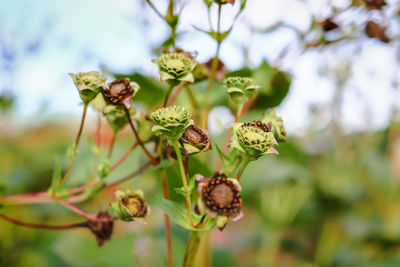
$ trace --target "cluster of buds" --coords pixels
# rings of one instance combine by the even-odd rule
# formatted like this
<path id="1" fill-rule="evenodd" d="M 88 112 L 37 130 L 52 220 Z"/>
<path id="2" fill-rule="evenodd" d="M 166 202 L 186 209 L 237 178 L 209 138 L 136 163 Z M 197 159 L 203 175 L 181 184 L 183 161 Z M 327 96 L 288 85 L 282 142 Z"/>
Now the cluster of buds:
<path id="1" fill-rule="evenodd" d="M 249 160 L 256 160 L 261 156 L 267 154 L 278 154 L 277 150 L 273 146 L 278 144 L 271 130 L 271 123 L 267 124 L 260 121 L 251 121 L 244 123 L 239 123 L 235 124 L 233 129 L 234 133 L 231 139 L 231 145 L 233 149 L 236 149 L 241 152 L 241 156 Z"/>
<path id="2" fill-rule="evenodd" d="M 224 80 L 224 82 L 227 89 L 227 91 L 231 98 L 235 103 L 239 105 L 245 103 L 256 91 L 259 87 L 255 83 L 253 79 L 245 77 L 230 77 Z"/>
<path id="3" fill-rule="evenodd" d="M 117 190 L 115 194 L 116 201 L 110 204 L 115 212 L 117 217 L 122 220 L 127 222 L 135 220 L 143 220 L 146 216 L 150 214 L 150 208 L 147 204 L 143 198 L 143 192 L 138 190 L 139 191 L 134 191 L 130 190 L 124 191 Z"/>
<path id="4" fill-rule="evenodd" d="M 165 108 L 161 108 L 157 110 L 151 114 L 151 118 L 155 124 L 152 129 L 153 132 L 160 133 L 164 135 L 167 140 L 174 144 L 178 141 L 188 127 L 194 123 L 190 118 L 191 114 L 185 107 L 179 106 L 172 106 Z"/>
<path id="5" fill-rule="evenodd" d="M 79 92 L 80 97 L 84 103 L 88 103 L 94 99 L 98 94 L 100 92 L 106 81 L 106 78 L 97 72 L 96 71 L 92 71 L 92 72 L 72 74 L 72 73 L 69 74 L 72 78 Z"/>
<path id="6" fill-rule="evenodd" d="M 176 53 L 165 53 L 161 55 L 158 59 L 153 61 L 158 67 L 160 72 L 160 79 L 166 82 L 171 85 L 176 85 L 183 81 L 190 82 L 194 82 L 194 78 L 192 72 L 195 68 L 196 64 L 192 58 L 187 56 L 183 53 L 179 53 L 175 52 Z"/>
<path id="7" fill-rule="evenodd" d="M 198 174 L 195 176 L 198 183 L 198 193 L 200 197 L 198 204 L 199 213 L 205 213 L 217 221 L 217 226 L 221 231 L 225 227 L 229 219 L 235 221 L 239 219 L 243 216 L 242 209 L 242 200 L 240 195 L 241 187 L 237 180 L 233 178 L 229 178 L 223 173 L 215 173 L 210 179 Z"/>

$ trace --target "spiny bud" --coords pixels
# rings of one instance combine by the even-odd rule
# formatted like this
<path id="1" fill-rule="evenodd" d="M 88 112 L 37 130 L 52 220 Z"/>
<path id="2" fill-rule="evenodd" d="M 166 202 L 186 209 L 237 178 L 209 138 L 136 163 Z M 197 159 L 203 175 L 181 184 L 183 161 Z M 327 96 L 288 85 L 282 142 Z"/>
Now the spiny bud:
<path id="1" fill-rule="evenodd" d="M 230 77 L 224 80 L 227 91 L 234 102 L 238 104 L 242 104 L 246 102 L 256 91 L 259 87 L 255 83 L 253 79 L 244 77 Z"/>
<path id="2" fill-rule="evenodd" d="M 111 206 L 114 210 L 118 218 L 124 221 L 131 221 L 140 219 L 144 219 L 150 212 L 150 209 L 147 204 L 143 198 L 143 191 L 133 191 L 129 189 L 125 192 L 117 190 L 115 194 L 116 200 L 115 202 L 111 203 Z"/>
<path id="3" fill-rule="evenodd" d="M 234 133 L 231 139 L 231 146 L 237 149 L 242 152 L 243 156 L 247 157 L 250 160 L 256 160 L 261 156 L 267 154 L 275 154 L 279 153 L 272 147 L 277 144 L 277 143 L 271 130 L 271 124 L 266 124 L 260 121 L 250 121 L 250 122 L 239 124 L 234 124 Z"/>
<path id="4" fill-rule="evenodd" d="M 106 242 L 110 240 L 112 235 L 113 231 L 114 222 L 111 220 L 102 222 L 98 221 L 88 221 L 87 227 L 88 227 L 95 236 L 99 247 L 100 247 Z M 107 219 L 111 218 L 107 211 L 103 210 L 99 212 L 98 213 L 96 217 L 99 218 Z"/>
<path id="5" fill-rule="evenodd" d="M 223 173 L 215 173 L 211 179 L 198 174 L 195 176 L 198 183 L 198 193 L 200 197 L 200 201 L 198 207 L 200 211 L 203 210 L 212 218 L 217 220 L 217 225 L 220 230 L 224 228 L 229 218 L 233 219 L 235 221 L 242 217 L 242 200 L 240 194 L 241 189 L 240 185 L 236 179 L 229 178 Z"/>
<path id="6" fill-rule="evenodd" d="M 105 86 L 102 92 L 104 99 L 107 104 L 114 105 L 124 105 L 128 108 L 132 107 L 131 106 L 131 99 L 136 93 L 139 89 L 139 86 L 135 83 L 130 81 L 129 78 L 119 79 L 112 82 Z"/>
<path id="7" fill-rule="evenodd" d="M 277 116 L 274 109 L 271 109 L 269 113 L 264 115 L 262 122 L 271 125 L 271 131 L 274 135 L 275 139 L 279 142 L 282 142 L 286 140 L 286 131 L 283 122 L 282 118 Z"/>
<path id="8" fill-rule="evenodd" d="M 157 110 L 151 114 L 151 118 L 155 124 L 152 129 L 153 132 L 159 132 L 163 134 L 166 138 L 166 139 L 170 141 L 175 142 L 180 138 L 186 129 L 190 125 L 194 123 L 190 118 L 191 114 L 185 107 L 179 106 L 170 106 L 172 107 L 161 108 Z"/>
<path id="9" fill-rule="evenodd" d="M 190 82 L 194 82 L 194 80 L 192 72 L 196 64 L 192 59 L 186 56 L 182 53 L 167 53 L 163 54 L 156 60 L 153 62 L 158 66 L 160 73 L 160 79 L 167 82 L 172 85 L 175 85 L 182 81 Z"/>
<path id="10" fill-rule="evenodd" d="M 193 124 L 186 128 L 185 132 L 184 132 L 179 141 L 183 147 L 185 154 L 193 154 L 207 151 L 211 149 L 211 143 L 209 138 L 206 132 L 199 127 Z"/>
<path id="11" fill-rule="evenodd" d="M 79 92 L 80 97 L 84 103 L 88 103 L 95 98 L 106 81 L 106 78 L 95 71 L 92 71 L 92 72 L 72 74 L 72 73 L 69 74 L 72 78 Z"/>

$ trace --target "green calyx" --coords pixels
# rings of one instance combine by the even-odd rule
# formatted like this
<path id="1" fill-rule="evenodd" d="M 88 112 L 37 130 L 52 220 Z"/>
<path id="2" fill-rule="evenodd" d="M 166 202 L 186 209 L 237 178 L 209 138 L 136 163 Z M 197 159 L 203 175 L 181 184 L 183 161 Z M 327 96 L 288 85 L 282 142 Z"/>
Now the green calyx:
<path id="1" fill-rule="evenodd" d="M 118 218 L 124 221 L 130 221 L 143 219 L 150 213 L 150 209 L 146 203 L 143 198 L 143 192 L 139 190 L 133 191 L 128 189 L 127 191 L 123 191 L 117 190 L 115 194 L 116 200 L 115 202 L 111 203 L 111 206 L 115 212 Z"/>
<path id="2" fill-rule="evenodd" d="M 271 131 L 274 135 L 275 139 L 279 142 L 282 142 L 286 140 L 286 131 L 283 122 L 282 118 L 277 116 L 275 110 L 273 109 L 271 109 L 268 114 L 265 114 L 263 118 L 262 122 L 267 123 L 271 123 L 272 126 Z"/>
<path id="3" fill-rule="evenodd" d="M 234 133 L 230 143 L 232 147 L 241 151 L 241 156 L 249 161 L 258 159 L 261 156 L 267 154 L 275 154 L 279 153 L 272 147 L 277 144 L 277 143 L 272 132 L 270 132 L 270 126 L 263 123 L 259 121 L 253 121 L 245 123 L 241 124 L 241 123 L 234 125 Z"/>
<path id="4" fill-rule="evenodd" d="M 190 82 L 194 82 L 192 71 L 195 69 L 196 63 L 182 53 L 168 53 L 166 54 L 162 54 L 155 62 L 159 69 L 160 73 L 160 77 L 162 81 L 165 81 L 172 85 L 175 85 L 182 81 Z"/>
<path id="5" fill-rule="evenodd" d="M 256 91 L 259 87 L 255 83 L 253 79 L 245 77 L 230 77 L 224 80 L 224 82 L 228 93 L 234 102 L 238 104 L 242 104 L 246 102 Z"/>
<path id="6" fill-rule="evenodd" d="M 92 72 L 82 73 L 73 74 L 71 73 L 69 74 L 72 78 L 79 92 L 80 97 L 84 103 L 88 103 L 95 98 L 100 91 L 106 81 L 106 78 L 97 72 L 95 71 L 90 71 Z"/>
<path id="7" fill-rule="evenodd" d="M 129 122 L 125 112 L 125 110 L 123 106 L 110 105 L 107 105 L 103 107 L 102 111 L 108 123 L 115 132 L 119 131 Z M 131 116 L 135 115 L 135 111 L 132 107 L 129 111 Z"/>
<path id="8" fill-rule="evenodd" d="M 191 114 L 185 107 L 179 106 L 172 106 L 165 108 L 161 108 L 157 110 L 151 114 L 151 118 L 155 124 L 152 128 L 152 132 L 161 133 L 165 136 L 167 140 L 172 142 L 172 144 L 175 144 L 183 134 L 187 127 L 194 123 L 190 118 Z"/>

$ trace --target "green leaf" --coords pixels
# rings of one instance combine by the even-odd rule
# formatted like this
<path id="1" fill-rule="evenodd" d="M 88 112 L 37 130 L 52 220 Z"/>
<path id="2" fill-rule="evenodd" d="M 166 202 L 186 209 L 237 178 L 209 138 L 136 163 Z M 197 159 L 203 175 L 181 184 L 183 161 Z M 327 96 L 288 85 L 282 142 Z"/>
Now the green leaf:
<path id="1" fill-rule="evenodd" d="M 214 31 L 207 31 L 202 29 L 195 26 L 193 26 L 195 29 L 199 31 L 207 34 L 217 41 L 219 43 L 221 43 L 230 33 L 232 29 L 232 27 L 228 30 L 224 32 L 219 33 Z"/>
<path id="2" fill-rule="evenodd" d="M 55 163 L 55 165 L 53 171 L 52 179 L 50 189 L 49 187 L 48 193 L 52 196 L 63 191 L 63 185 L 60 185 L 59 183 L 61 179 L 62 176 L 61 167 L 59 162 L 56 158 Z"/>
<path id="3" fill-rule="evenodd" d="M 194 177 L 192 177 L 188 186 L 187 189 L 183 188 L 185 187 L 175 188 L 176 193 L 181 195 L 185 197 L 190 195 L 193 190 L 195 184 L 195 180 Z"/>
<path id="4" fill-rule="evenodd" d="M 195 231 L 207 231 L 211 229 L 215 226 L 215 222 L 214 220 L 210 220 L 210 222 L 200 229 L 195 228 L 192 226 L 188 217 L 188 212 L 186 208 L 184 206 L 172 201 L 164 199 L 159 199 L 158 203 L 164 211 L 171 219 L 173 221 L 180 226 L 188 230 Z M 201 218 L 200 216 L 192 212 L 192 217 L 195 223 L 199 222 Z"/>

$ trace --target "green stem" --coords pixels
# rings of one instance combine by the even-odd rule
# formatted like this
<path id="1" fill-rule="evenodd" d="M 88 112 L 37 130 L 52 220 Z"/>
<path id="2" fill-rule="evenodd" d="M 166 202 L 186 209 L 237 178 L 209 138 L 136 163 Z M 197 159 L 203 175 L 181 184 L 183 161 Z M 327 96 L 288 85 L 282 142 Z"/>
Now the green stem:
<path id="1" fill-rule="evenodd" d="M 237 180 L 239 181 L 246 167 L 250 161 L 248 159 L 244 159 L 240 168 L 236 177 Z"/>
<path id="2" fill-rule="evenodd" d="M 236 114 L 236 121 L 237 123 L 240 119 L 244 104 L 242 103 L 240 104 L 238 104 L 238 106 Z"/>
<path id="3" fill-rule="evenodd" d="M 200 246 L 201 238 L 201 232 L 195 231 L 191 231 L 189 234 L 188 240 L 185 252 L 184 258 L 183 267 L 190 267 L 194 266 L 198 250 Z"/>
<path id="4" fill-rule="evenodd" d="M 166 107 L 168 103 L 168 101 L 173 90 L 175 86 L 174 85 L 170 85 L 169 89 L 168 90 L 165 98 L 163 103 L 163 107 Z"/>
<path id="5" fill-rule="evenodd" d="M 175 153 L 176 153 L 179 165 L 181 176 L 182 181 L 185 191 L 188 189 L 188 182 L 187 182 L 185 169 L 183 163 L 182 156 L 179 148 L 178 143 L 177 141 L 174 145 Z M 190 198 L 190 194 L 188 194 L 185 198 L 186 206 L 188 210 L 188 213 L 189 219 L 192 225 L 193 225 L 192 214 L 191 203 Z"/>

